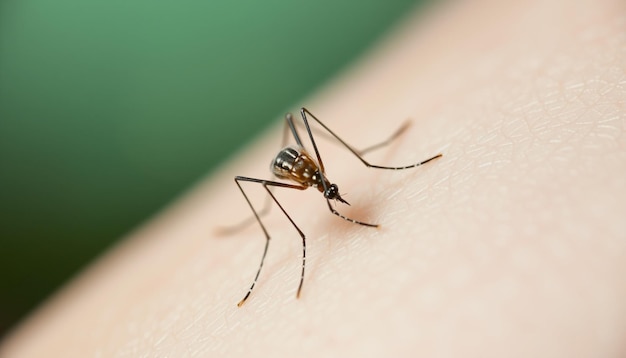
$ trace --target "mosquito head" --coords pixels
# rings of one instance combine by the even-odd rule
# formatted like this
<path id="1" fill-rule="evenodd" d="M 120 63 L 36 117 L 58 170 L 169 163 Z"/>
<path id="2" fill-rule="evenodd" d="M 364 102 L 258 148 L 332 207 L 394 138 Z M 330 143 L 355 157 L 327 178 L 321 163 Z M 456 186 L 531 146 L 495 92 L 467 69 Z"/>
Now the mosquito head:
<path id="1" fill-rule="evenodd" d="M 330 184 L 324 192 L 324 197 L 327 199 L 332 200 L 336 200 L 348 205 L 351 205 L 340 196 L 338 186 L 335 184 Z"/>

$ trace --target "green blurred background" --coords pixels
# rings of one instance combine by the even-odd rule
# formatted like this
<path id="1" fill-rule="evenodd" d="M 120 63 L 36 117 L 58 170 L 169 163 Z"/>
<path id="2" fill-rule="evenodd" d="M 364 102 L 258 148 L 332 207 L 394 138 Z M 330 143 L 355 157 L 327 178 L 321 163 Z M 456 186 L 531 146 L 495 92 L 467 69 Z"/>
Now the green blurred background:
<path id="1" fill-rule="evenodd" d="M 158 210 L 217 165 L 289 107 L 317 87 L 359 55 L 418 4 L 419 0 L 364 1 L 254 2 L 113 0 L 105 1 L 58 0 L 2 0 L 0 8 L 0 337 L 18 320 L 109 245 Z"/>

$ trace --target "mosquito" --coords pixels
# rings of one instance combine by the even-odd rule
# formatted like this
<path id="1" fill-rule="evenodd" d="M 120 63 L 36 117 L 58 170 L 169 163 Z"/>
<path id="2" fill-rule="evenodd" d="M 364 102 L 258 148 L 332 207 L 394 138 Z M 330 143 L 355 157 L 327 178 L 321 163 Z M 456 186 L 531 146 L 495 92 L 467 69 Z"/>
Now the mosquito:
<path id="1" fill-rule="evenodd" d="M 272 191 L 273 187 L 300 190 L 314 188 L 323 194 L 331 213 L 348 222 L 368 227 L 378 227 L 379 225 L 358 220 L 345 216 L 336 210 L 331 201 L 351 205 L 340 195 L 338 186 L 329 180 L 308 119 L 310 117 L 325 131 L 319 134 L 329 136 L 349 151 L 367 167 L 376 169 L 395 170 L 402 170 L 418 167 L 441 157 L 442 153 L 415 164 L 397 167 L 374 165 L 362 158 L 365 153 L 385 146 L 405 131 L 409 123 L 408 121 L 386 140 L 382 142 L 359 151 L 348 144 L 305 108 L 300 109 L 301 118 L 311 143 L 315 157 L 311 156 L 304 147 L 291 112 L 285 116 L 286 124 L 283 136 L 284 146 L 287 138 L 287 127 L 290 131 L 297 145 L 286 146 L 276 155 L 270 166 L 270 170 L 275 177 L 288 182 L 284 182 L 241 176 L 236 176 L 234 180 L 254 214 L 252 218 L 230 228 L 226 228 L 223 232 L 231 232 L 256 221 L 260 226 L 266 238 L 265 246 L 258 269 L 252 283 L 244 297 L 236 304 L 240 308 L 250 296 L 257 282 L 267 254 L 270 240 L 270 236 L 261 219 L 269 210 L 272 200 L 291 223 L 302 239 L 302 256 L 301 273 L 296 298 L 300 297 L 304 280 L 306 256 L 306 236 L 276 198 Z M 250 182 L 262 185 L 269 195 L 263 210 L 256 210 L 242 186 L 240 182 Z"/>

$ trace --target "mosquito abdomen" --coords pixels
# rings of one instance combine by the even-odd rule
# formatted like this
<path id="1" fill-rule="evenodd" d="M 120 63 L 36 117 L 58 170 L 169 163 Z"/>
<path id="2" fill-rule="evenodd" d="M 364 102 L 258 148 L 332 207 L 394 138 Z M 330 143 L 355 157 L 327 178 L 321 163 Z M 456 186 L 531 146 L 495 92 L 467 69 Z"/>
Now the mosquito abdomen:
<path id="1" fill-rule="evenodd" d="M 271 171 L 277 178 L 289 180 L 303 185 L 316 187 L 321 186 L 321 176 L 319 168 L 316 163 L 303 148 L 286 147 L 277 154 L 271 165 Z"/>

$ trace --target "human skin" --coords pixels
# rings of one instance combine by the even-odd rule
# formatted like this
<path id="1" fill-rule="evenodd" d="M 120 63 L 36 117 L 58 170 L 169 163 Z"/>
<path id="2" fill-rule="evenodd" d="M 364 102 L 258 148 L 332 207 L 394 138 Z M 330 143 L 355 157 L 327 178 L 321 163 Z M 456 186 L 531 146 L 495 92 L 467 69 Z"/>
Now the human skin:
<path id="1" fill-rule="evenodd" d="M 353 218 L 382 225 L 377 229 L 358 226 L 331 215 L 319 191 L 274 190 L 279 200 L 307 237 L 307 269 L 301 298 L 295 298 L 301 266 L 301 238 L 277 207 L 263 220 L 272 237 L 266 262 L 255 290 L 240 309 L 236 305 L 246 292 L 257 269 L 265 237 L 256 223 L 226 237 L 216 235 L 216 228 L 250 217 L 249 209 L 232 179 L 236 174 L 270 179 L 267 166 L 281 144 L 282 122 L 188 194 L 101 258 L 15 330 L 0 347 L 0 357 L 224 356 L 451 357 L 622 357 L 626 355 L 626 44 L 626 3 L 620 0 L 542 1 L 474 1 L 443 4 L 409 21 L 365 59 L 304 104 L 347 141 L 359 149 L 383 139 L 410 117 L 413 125 L 391 145 L 367 156 L 376 165 L 402 165 L 420 161 L 440 152 L 445 156 L 424 166 L 403 171 L 367 169 L 347 151 L 323 139 L 319 140 L 327 174 L 351 205 L 336 204 L 339 211 Z M 244 186 L 260 208 L 264 199 L 262 186 L 250 184 Z"/>

